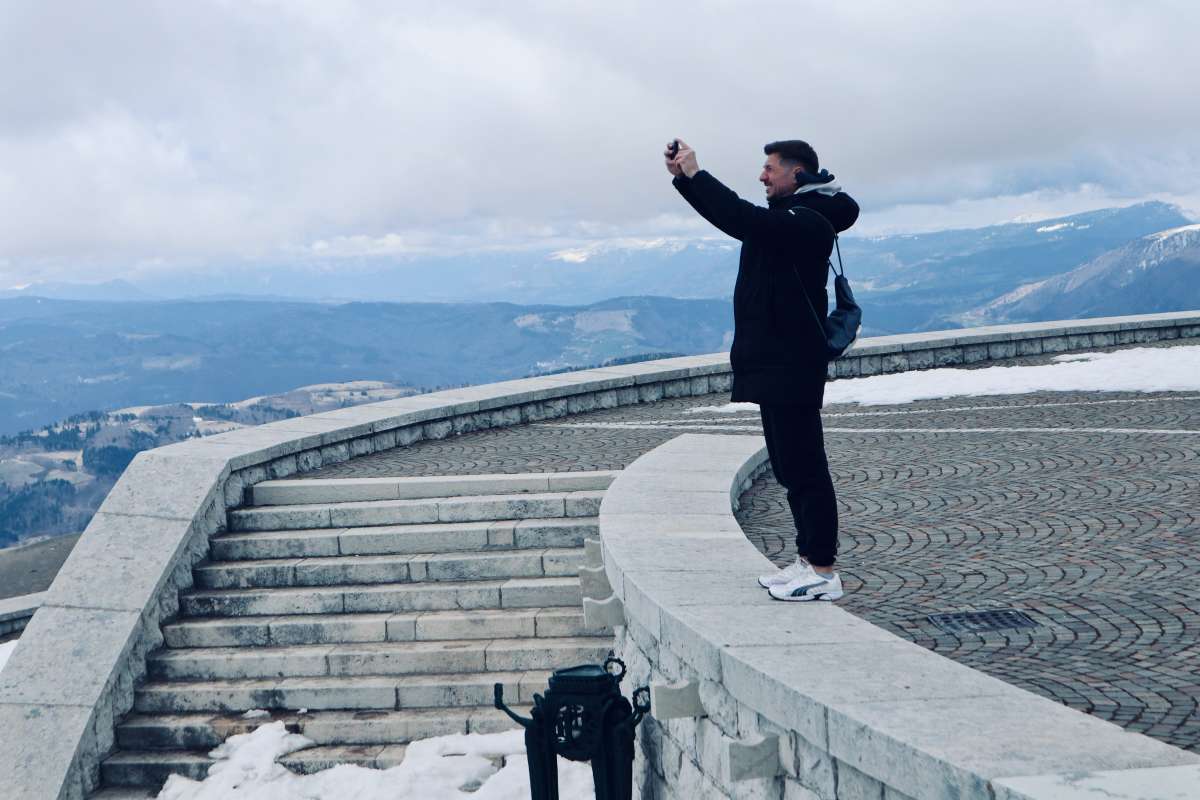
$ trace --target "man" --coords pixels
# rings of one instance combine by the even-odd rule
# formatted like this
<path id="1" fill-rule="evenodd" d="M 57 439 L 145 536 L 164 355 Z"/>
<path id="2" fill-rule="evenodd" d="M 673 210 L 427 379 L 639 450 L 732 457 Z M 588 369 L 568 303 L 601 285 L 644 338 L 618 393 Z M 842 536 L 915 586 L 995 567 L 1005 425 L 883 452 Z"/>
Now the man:
<path id="1" fill-rule="evenodd" d="M 779 483 L 785 487 L 796 530 L 797 558 L 790 566 L 758 579 L 774 599 L 793 601 L 836 600 L 844 595 L 841 579 L 835 571 L 838 525 L 836 499 L 825 453 L 820 415 L 828 363 L 821 320 L 828 314 L 827 267 L 836 234 L 849 228 L 858 218 L 859 208 L 827 171 L 819 170 L 818 156 L 809 144 L 795 139 L 765 145 L 766 161 L 759 179 L 766 187 L 767 209 L 743 200 L 698 165 L 695 151 L 681 140 L 674 140 L 664 153 L 676 189 L 698 213 L 723 232 L 743 242 L 733 300 L 735 327 L 730 359 L 734 375 L 732 401 L 758 403 L 772 468 Z"/>

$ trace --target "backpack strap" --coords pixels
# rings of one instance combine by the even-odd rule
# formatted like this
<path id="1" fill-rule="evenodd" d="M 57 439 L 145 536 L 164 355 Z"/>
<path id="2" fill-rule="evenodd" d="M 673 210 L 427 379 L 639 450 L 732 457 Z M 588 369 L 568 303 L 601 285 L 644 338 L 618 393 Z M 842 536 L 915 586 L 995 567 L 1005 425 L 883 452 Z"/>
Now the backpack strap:
<path id="1" fill-rule="evenodd" d="M 795 263 L 792 263 L 793 270 L 796 275 L 807 304 L 821 334 L 822 342 L 828 342 L 828 334 L 820 317 L 817 313 Z M 842 264 L 837 232 L 827 218 L 818 212 L 803 206 L 792 206 L 787 210 L 794 215 L 798 215 L 797 211 L 801 209 L 815 215 L 828 226 L 833 236 L 833 241 L 837 252 L 839 268 Z M 840 271 L 833 267 L 832 260 L 827 260 L 827 265 L 838 275 L 844 275 L 844 266 Z"/>

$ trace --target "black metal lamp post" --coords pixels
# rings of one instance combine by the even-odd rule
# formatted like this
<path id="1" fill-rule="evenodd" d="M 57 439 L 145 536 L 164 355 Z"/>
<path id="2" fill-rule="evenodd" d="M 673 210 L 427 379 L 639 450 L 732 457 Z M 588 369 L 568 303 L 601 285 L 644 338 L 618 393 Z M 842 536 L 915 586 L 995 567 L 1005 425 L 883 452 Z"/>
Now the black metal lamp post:
<path id="1" fill-rule="evenodd" d="M 620 694 L 619 684 L 625 674 L 625 664 L 611 653 L 602 665 L 584 665 L 556 670 L 549 679 L 549 688 L 544 696 L 535 694 L 532 718 L 521 717 L 504 704 L 502 683 L 494 684 L 494 705 L 524 727 L 532 800 L 558 800 L 557 754 L 573 761 L 591 761 L 596 800 L 629 800 L 632 796 L 632 766 L 634 758 L 635 728 L 650 708 L 648 686 L 634 690 L 632 704 Z M 619 672 L 612 672 L 613 665 L 619 667 Z"/>

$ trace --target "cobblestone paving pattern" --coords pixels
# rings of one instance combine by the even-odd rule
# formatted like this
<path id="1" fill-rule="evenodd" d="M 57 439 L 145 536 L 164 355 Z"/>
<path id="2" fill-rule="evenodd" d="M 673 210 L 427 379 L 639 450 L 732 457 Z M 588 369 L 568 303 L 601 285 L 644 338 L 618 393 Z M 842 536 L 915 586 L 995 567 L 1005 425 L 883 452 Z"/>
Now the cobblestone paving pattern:
<path id="1" fill-rule="evenodd" d="M 1186 749 L 1200 751 L 1200 433 L 1200 394 L 1043 393 L 1003 397 L 957 398 L 892 406 L 829 405 L 824 412 L 827 448 L 839 499 L 842 532 L 839 562 L 848 592 L 842 607 L 923 646 L 1046 697 Z M 688 413 L 691 408 L 727 403 L 728 395 L 709 395 L 581 414 L 564 419 L 466 435 L 356 459 L 307 476 L 412 475 L 615 469 L 686 430 L 740 435 L 761 433 L 756 414 Z M 768 471 L 744 494 L 738 518 L 750 541 L 779 565 L 793 558 L 792 525 L 783 492 Z M 928 623 L 927 614 L 1014 607 L 1029 614 L 1040 627 L 983 634 L 947 634 Z M 963 427 L 995 429 L 986 433 L 956 432 Z M 1045 356 L 1006 363 L 1046 363 Z"/>

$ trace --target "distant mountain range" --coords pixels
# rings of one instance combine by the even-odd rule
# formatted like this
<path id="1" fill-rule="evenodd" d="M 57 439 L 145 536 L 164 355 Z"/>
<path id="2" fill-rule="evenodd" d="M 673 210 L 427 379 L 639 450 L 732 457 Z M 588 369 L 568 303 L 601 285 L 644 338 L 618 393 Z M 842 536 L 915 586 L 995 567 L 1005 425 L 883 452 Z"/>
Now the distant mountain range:
<path id="1" fill-rule="evenodd" d="M 1120 315 L 1132 308 L 1144 313 L 1200 309 L 1200 225 L 1189 225 L 1148 235 L 1101 255 L 1076 269 L 1038 281 L 1025 284 L 961 316 L 958 320 L 966 325 Z"/>
<path id="2" fill-rule="evenodd" d="M 217 403 L 279 392 L 299 385 L 376 379 L 413 390 L 482 383 L 655 354 L 692 354 L 727 349 L 732 335 L 732 314 L 729 301 L 645 297 L 613 299 L 580 307 L 504 304 L 353 303 L 339 304 L 263 301 L 84 302 L 28 298 L 0 300 L 0 434 L 28 430 L 78 412 L 189 401 Z"/>
<path id="3" fill-rule="evenodd" d="M 188 401 L 224 402 L 329 381 L 378 380 L 415 390 L 479 383 L 665 353 L 690 354 L 728 349 L 732 334 L 731 289 L 736 272 L 737 242 L 728 239 L 687 242 L 667 240 L 611 242 L 535 255 L 492 254 L 438 261 L 346 265 L 341 273 L 294 266 L 205 284 L 211 297 L 200 300 L 154 300 L 167 286 L 114 281 L 96 286 L 63 284 L 26 287 L 0 299 L 0 434 L 30 429 L 81 411 Z M 847 271 L 864 311 L 864 336 L 988 323 L 1200 308 L 1196 276 L 1198 227 L 1166 203 L 1145 203 L 1044 221 L 878 238 L 846 237 L 842 245 Z M 519 303 L 332 302 L 333 295 L 528 298 Z M 279 290 L 285 284 L 311 299 L 246 298 L 237 292 Z M 604 294 L 620 296 L 574 305 L 538 303 L 540 297 L 581 298 Z M 677 297 L 619 295 L 649 288 Z M 179 292 L 200 278 L 183 276 Z"/>
<path id="4" fill-rule="evenodd" d="M 446 257 L 301 260 L 287 265 L 258 263 L 99 284 L 38 284 L 0 294 L 15 297 L 39 296 L 73 300 L 149 301 L 187 298 L 213 300 L 448 302 L 452 303 L 507 302 L 518 304 L 591 305 L 613 297 L 657 296 L 687 299 L 729 298 L 736 274 L 738 242 L 724 237 L 695 240 L 664 238 L 603 241 L 558 250 L 500 251 Z M 1029 223 L 1011 223 L 974 229 L 876 237 L 843 236 L 842 251 L 853 286 L 865 307 L 865 333 L 869 335 L 957 327 L 961 316 L 1017 288 L 1075 268 L 1143 236 L 1192 223 L 1174 206 L 1152 202 Z"/>

